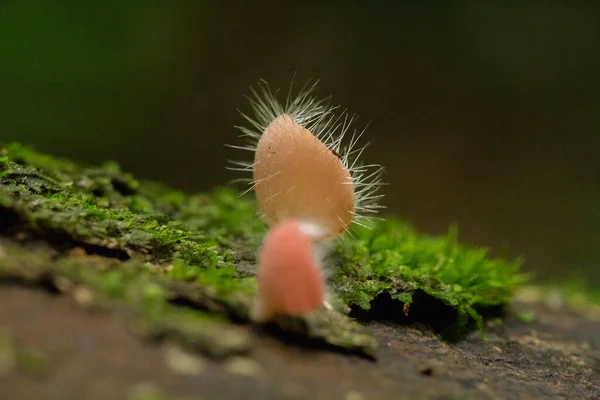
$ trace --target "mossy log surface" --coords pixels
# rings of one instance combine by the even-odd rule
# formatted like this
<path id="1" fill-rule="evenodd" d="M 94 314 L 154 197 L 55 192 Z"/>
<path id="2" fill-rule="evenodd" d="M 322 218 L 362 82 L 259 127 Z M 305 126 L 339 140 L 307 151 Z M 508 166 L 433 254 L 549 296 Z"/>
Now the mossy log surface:
<path id="1" fill-rule="evenodd" d="M 439 350 L 459 339 L 485 346 L 486 332 L 498 337 L 496 325 L 505 316 L 515 293 L 526 279 L 519 271 L 520 262 L 489 258 L 486 250 L 459 245 L 455 228 L 439 238 L 420 234 L 404 222 L 391 218 L 372 223 L 369 227 L 356 227 L 340 242 L 332 246 L 327 262 L 333 310 L 323 309 L 301 318 L 281 317 L 267 326 L 251 326 L 248 313 L 255 294 L 255 256 L 267 229 L 257 216 L 254 202 L 230 188 L 220 188 L 208 194 L 188 195 L 154 182 L 140 182 L 113 163 L 90 167 L 44 155 L 15 143 L 0 147 L 0 284 L 20 297 L 22 288 L 41 288 L 46 292 L 62 294 L 80 307 L 116 317 L 132 333 L 161 342 L 161 346 L 178 346 L 213 360 L 246 360 L 254 354 L 267 365 L 275 360 L 263 355 L 265 343 L 277 342 L 286 348 L 318 348 L 335 357 L 348 357 L 334 353 L 353 353 L 368 359 L 389 362 L 389 348 L 398 349 L 397 338 L 425 344 L 413 334 L 423 331 L 433 349 Z M 5 360 L 25 360 L 35 369 L 44 362 L 36 354 L 0 352 L 0 377 Z M 334 369 L 334 360 L 321 357 L 319 362 Z M 430 365 L 418 373 L 426 375 L 438 368 Z M 319 398 L 309 395 L 297 397 L 277 396 L 273 398 Z M 142 391 L 134 396 L 160 396 Z M 406 332 L 406 323 L 420 328 Z M 470 357 L 482 356 L 478 349 Z M 196 365 L 190 360 L 178 363 Z M 588 389 L 595 387 L 588 378 Z"/>
<path id="2" fill-rule="evenodd" d="M 152 335 L 175 336 L 208 352 L 224 355 L 250 349 L 250 338 L 226 341 L 211 326 L 215 319 L 247 323 L 256 284 L 253 275 L 255 254 L 266 228 L 257 220 L 253 202 L 238 198 L 237 192 L 224 188 L 207 195 L 188 196 L 155 183 L 140 183 L 112 162 L 98 168 L 86 168 L 68 161 L 56 159 L 14 144 L 2 149 L 0 161 L 0 214 L 2 230 L 12 241 L 4 246 L 6 255 L 0 263 L 0 277 L 30 283 L 46 283 L 61 291 L 87 290 L 100 307 L 116 306 L 129 309 L 143 321 Z M 335 311 L 323 309 L 301 319 L 279 318 L 271 327 L 279 332 L 374 358 L 377 343 L 362 325 Z M 76 254 L 102 256 L 110 261 L 99 262 L 97 258 L 83 257 Z M 191 323 L 205 327 L 208 332 L 189 327 Z M 181 316 L 183 309 L 187 309 L 186 316 Z"/>

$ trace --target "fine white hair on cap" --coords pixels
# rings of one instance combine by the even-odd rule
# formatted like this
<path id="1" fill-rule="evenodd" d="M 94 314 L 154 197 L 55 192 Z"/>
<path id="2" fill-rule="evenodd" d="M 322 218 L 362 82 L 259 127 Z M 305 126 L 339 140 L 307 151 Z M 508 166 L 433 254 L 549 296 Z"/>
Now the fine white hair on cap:
<path id="1" fill-rule="evenodd" d="M 335 238 L 347 231 L 353 223 L 363 225 L 362 220 L 371 218 L 381 207 L 378 201 L 384 196 L 378 192 L 382 184 L 383 168 L 377 164 L 363 164 L 359 159 L 368 144 L 358 145 L 364 131 L 351 128 L 355 116 L 343 111 L 336 113 L 339 107 L 330 105 L 329 98 L 313 97 L 318 81 L 306 83 L 294 98 L 291 84 L 284 104 L 279 101 L 264 80 L 258 84 L 258 90 L 251 88 L 252 96 L 248 98 L 253 112 L 252 116 L 241 113 L 250 126 L 237 126 L 248 143 L 244 145 L 229 145 L 230 147 L 253 152 L 253 161 L 230 161 L 233 165 L 230 169 L 253 173 L 248 180 L 250 187 L 246 192 L 255 189 L 259 211 L 269 226 L 274 226 L 284 220 L 292 218 L 304 221 L 303 226 L 314 240 Z"/>

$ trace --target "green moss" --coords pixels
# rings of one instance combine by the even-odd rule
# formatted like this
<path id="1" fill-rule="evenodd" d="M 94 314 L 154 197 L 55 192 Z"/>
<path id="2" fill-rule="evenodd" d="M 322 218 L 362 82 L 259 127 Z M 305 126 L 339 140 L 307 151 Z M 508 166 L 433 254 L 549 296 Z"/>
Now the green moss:
<path id="1" fill-rule="evenodd" d="M 457 243 L 457 230 L 453 227 L 446 236 L 432 237 L 419 234 L 407 224 L 396 220 L 374 222 L 369 228 L 359 227 L 353 230 L 353 239 L 348 240 L 338 250 L 340 261 L 332 282 L 336 293 L 349 305 L 356 305 L 368 311 L 372 300 L 384 293 L 407 305 L 413 303 L 413 294 L 419 290 L 457 310 L 459 321 L 466 321 L 469 316 L 474 319 L 483 333 L 483 322 L 478 310 L 509 304 L 516 288 L 525 280 L 525 276 L 518 273 L 520 261 L 510 262 L 489 258 L 486 249 L 468 248 Z"/>
<path id="2" fill-rule="evenodd" d="M 536 312 L 529 311 L 525 311 L 527 312 L 521 312 L 516 315 L 517 319 L 522 322 L 525 323 L 531 323 L 536 321 L 537 317 L 538 316 L 534 313 Z"/>
<path id="3" fill-rule="evenodd" d="M 217 303 L 224 301 L 211 287 L 192 284 L 173 285 L 164 273 L 154 271 L 152 265 L 135 259 L 125 262 L 101 258 L 85 257 L 69 257 L 53 260 L 50 251 L 39 248 L 33 252 L 15 245 L 7 244 L 5 254 L 0 260 L 0 278 L 15 280 L 30 284 L 44 282 L 53 286 L 65 294 L 70 295 L 84 306 L 108 310 L 121 314 L 124 318 L 132 323 L 132 328 L 141 335 L 159 339 L 168 338 L 184 344 L 213 357 L 222 358 L 230 355 L 248 352 L 252 346 L 252 337 L 250 333 L 228 323 L 226 319 L 208 311 L 220 311 L 228 305 L 224 302 L 220 309 L 203 306 L 211 301 Z M 194 296 L 204 300 L 202 309 L 186 308 L 172 304 L 171 300 L 176 299 L 184 300 Z"/>
<path id="4" fill-rule="evenodd" d="M 230 188 L 219 188 L 208 194 L 187 195 L 158 183 L 137 181 L 114 163 L 106 163 L 100 167 L 88 167 L 40 154 L 17 143 L 0 148 L 0 217 L 7 223 L 2 228 L 5 234 L 28 241 L 40 239 L 61 252 L 78 246 L 91 253 L 130 261 L 109 268 L 93 267 L 79 260 L 45 262 L 54 265 L 49 273 L 82 282 L 105 297 L 130 301 L 164 318 L 162 312 L 174 299 L 190 306 L 241 321 L 248 321 L 248 312 L 255 290 L 255 254 L 266 232 L 265 224 L 257 217 L 254 201 L 239 197 L 238 192 Z M 515 289 L 525 278 L 518 272 L 519 263 L 491 259 L 485 250 L 458 245 L 455 230 L 442 237 L 423 236 L 401 221 L 389 219 L 374 224 L 371 229 L 355 227 L 350 237 L 337 247 L 332 263 L 335 271 L 329 283 L 341 308 L 370 310 L 373 300 L 387 294 L 402 307 L 387 312 L 411 315 L 415 301 L 422 293 L 445 304 L 455 315 L 449 314 L 461 328 L 467 320 L 475 320 L 483 330 L 482 314 L 488 307 L 502 307 L 509 303 Z M 374 352 L 373 340 L 354 322 L 342 315 L 326 312 L 304 320 L 297 332 L 339 346 Z"/>
<path id="5" fill-rule="evenodd" d="M 280 330 L 294 332 L 302 336 L 314 339 L 318 339 L 328 345 L 345 349 L 361 348 L 363 353 L 370 358 L 376 358 L 378 346 L 367 331 L 347 318 L 342 314 L 330 310 L 322 309 L 317 312 L 311 314 L 303 318 L 279 318 L 274 323 Z"/>
<path id="6" fill-rule="evenodd" d="M 58 179 L 68 178 L 78 171 L 77 167 L 74 163 L 54 157 L 43 154 L 35 151 L 18 143 L 13 143 L 5 146 L 5 154 L 10 154 L 10 159 L 18 164 L 30 166 L 43 170 L 47 173 Z M 3 158 L 7 160 L 8 156 Z"/>

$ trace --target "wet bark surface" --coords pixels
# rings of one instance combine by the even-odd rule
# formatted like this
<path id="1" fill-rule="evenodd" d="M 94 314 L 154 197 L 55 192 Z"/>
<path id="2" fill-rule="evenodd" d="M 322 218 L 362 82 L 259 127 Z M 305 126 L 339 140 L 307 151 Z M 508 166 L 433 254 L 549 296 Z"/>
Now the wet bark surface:
<path id="1" fill-rule="evenodd" d="M 566 398 L 600 399 L 600 322 L 563 308 L 554 308 L 538 303 L 517 303 L 512 306 L 514 312 L 534 312 L 535 321 L 524 322 L 512 317 L 488 325 L 488 342 L 482 342 L 477 332 L 453 343 L 445 343 L 427 326 L 392 322 L 369 322 L 368 326 L 378 340 L 380 348 L 377 361 L 286 343 L 262 332 L 259 328 L 246 326 L 258 339 L 251 354 L 213 361 L 166 342 L 160 343 L 141 339 L 132 333 L 124 321 L 106 312 L 84 310 L 72 299 L 41 288 L 5 284 L 0 287 L 0 327 L 4 336 L 0 358 L 0 398 L 5 399 L 248 399 L 452 399 L 456 398 L 507 399 Z"/>

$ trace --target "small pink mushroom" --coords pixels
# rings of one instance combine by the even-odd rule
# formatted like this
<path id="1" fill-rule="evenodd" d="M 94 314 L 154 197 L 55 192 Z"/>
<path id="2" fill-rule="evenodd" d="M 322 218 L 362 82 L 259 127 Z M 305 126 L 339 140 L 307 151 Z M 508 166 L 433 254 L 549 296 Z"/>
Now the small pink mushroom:
<path id="1" fill-rule="evenodd" d="M 312 239 L 302 230 L 302 224 L 295 220 L 287 220 L 274 227 L 265 239 L 258 258 L 259 267 L 258 274 L 258 295 L 252 311 L 252 319 L 257 322 L 263 322 L 278 314 L 297 316 L 312 312 L 320 308 L 324 300 L 325 285 L 321 269 L 320 262 L 316 259 Z"/>

